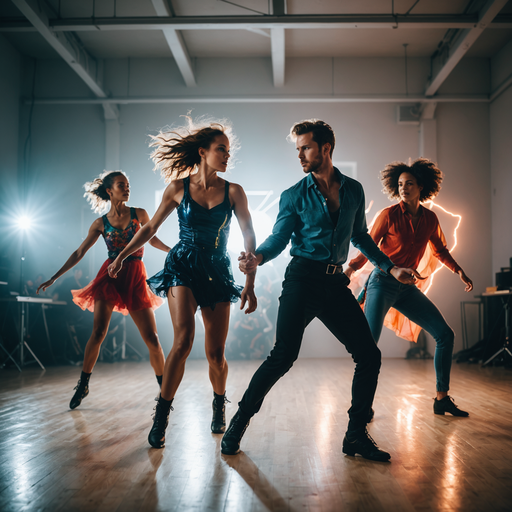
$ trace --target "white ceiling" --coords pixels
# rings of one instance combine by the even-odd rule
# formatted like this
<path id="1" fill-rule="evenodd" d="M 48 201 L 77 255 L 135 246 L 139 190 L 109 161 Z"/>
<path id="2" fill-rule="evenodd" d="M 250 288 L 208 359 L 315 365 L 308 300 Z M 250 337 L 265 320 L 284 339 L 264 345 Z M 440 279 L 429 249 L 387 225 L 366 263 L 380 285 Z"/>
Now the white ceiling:
<path id="1" fill-rule="evenodd" d="M 399 29 L 384 28 L 338 29 L 286 29 L 285 34 L 285 57 L 395 57 L 404 55 L 403 44 L 408 44 L 407 50 L 410 57 L 428 57 L 433 54 L 446 32 L 446 28 Z M 93 58 L 128 58 L 171 57 L 172 54 L 161 30 L 131 30 L 96 30 L 76 32 L 76 36 Z M 271 53 L 269 30 L 263 29 L 256 33 L 245 30 L 181 30 L 189 57 L 268 57 Z M 48 7 L 49 19 L 91 18 L 93 14 L 97 17 L 110 18 L 116 13 L 116 17 L 156 17 L 152 0 L 32 0 Z M 391 14 L 393 0 L 287 0 L 287 15 L 304 15 Z M 60 58 L 49 44 L 35 31 L 12 32 L 4 30 L 13 19 L 24 20 L 23 14 L 9 0 L 0 2 L 1 29 L 5 37 L 24 55 L 35 58 Z M 264 16 L 219 0 L 167 0 L 171 13 L 175 16 Z M 487 28 L 466 55 L 490 58 L 512 39 L 512 0 L 499 13 L 509 14 L 511 28 Z M 463 14 L 469 5 L 474 11 L 484 1 L 456 0 L 420 0 L 411 11 L 411 15 L 428 14 Z M 270 0 L 232 0 L 239 5 L 258 12 L 269 13 Z M 416 0 L 394 0 L 394 14 L 404 14 L 412 7 Z"/>

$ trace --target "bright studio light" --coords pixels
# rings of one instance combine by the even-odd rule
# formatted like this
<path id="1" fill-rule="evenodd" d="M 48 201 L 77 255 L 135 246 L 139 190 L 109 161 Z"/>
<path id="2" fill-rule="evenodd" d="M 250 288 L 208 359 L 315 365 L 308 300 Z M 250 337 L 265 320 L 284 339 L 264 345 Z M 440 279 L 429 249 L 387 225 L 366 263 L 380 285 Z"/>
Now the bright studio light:
<path id="1" fill-rule="evenodd" d="M 28 216 L 24 215 L 17 219 L 17 224 L 20 229 L 24 230 L 28 230 L 31 226 L 31 220 Z"/>

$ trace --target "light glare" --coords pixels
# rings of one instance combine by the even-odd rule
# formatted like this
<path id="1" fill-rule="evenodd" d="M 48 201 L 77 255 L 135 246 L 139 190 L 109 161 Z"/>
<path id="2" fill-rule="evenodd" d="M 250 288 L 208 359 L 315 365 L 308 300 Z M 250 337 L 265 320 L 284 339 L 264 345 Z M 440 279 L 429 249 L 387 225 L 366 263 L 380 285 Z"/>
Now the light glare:
<path id="1" fill-rule="evenodd" d="M 24 216 L 19 217 L 17 223 L 19 228 L 23 230 L 27 230 L 29 229 L 31 225 L 31 221 L 30 218 L 24 215 Z"/>

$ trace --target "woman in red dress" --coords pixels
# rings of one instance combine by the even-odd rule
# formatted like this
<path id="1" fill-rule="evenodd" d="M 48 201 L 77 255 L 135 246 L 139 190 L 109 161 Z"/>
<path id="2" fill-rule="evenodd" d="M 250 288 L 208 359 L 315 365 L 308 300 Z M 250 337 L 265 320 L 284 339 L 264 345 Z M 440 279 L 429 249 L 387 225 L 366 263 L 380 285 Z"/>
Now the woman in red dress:
<path id="1" fill-rule="evenodd" d="M 100 236 L 104 237 L 108 251 L 108 259 L 104 262 L 95 279 L 81 290 L 72 290 L 73 300 L 77 305 L 94 313 L 93 331 L 85 349 L 82 373 L 70 403 L 70 409 L 77 408 L 89 392 L 88 382 L 98 357 L 101 345 L 107 333 L 113 310 L 125 315 L 130 314 L 149 350 L 150 362 L 160 386 L 164 369 L 165 358 L 158 338 L 154 310 L 163 303 L 162 299 L 153 294 L 146 283 L 147 274 L 142 260 L 143 248 L 132 254 L 115 280 L 108 276 L 107 268 L 130 241 L 143 225 L 149 222 L 149 217 L 145 209 L 129 207 L 125 204 L 129 200 L 130 188 L 128 178 L 121 171 L 112 171 L 104 173 L 92 182 L 85 184 L 85 196 L 95 212 L 101 212 L 110 205 L 109 212 L 93 222 L 86 238 L 77 250 L 73 252 L 64 265 L 47 281 L 40 285 L 37 291 L 47 289 L 60 277 L 76 265 L 96 242 Z M 153 237 L 150 244 L 166 253 L 171 249 L 157 238 Z"/>

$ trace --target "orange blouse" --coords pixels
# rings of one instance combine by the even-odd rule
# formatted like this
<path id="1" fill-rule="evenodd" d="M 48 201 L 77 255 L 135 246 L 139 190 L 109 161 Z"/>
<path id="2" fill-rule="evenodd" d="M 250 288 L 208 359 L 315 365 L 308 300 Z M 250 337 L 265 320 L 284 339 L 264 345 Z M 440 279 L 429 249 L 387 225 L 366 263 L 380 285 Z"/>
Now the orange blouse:
<path id="1" fill-rule="evenodd" d="M 398 267 L 417 269 L 429 243 L 434 256 L 453 272 L 458 273 L 461 269 L 451 255 L 447 247 L 445 237 L 442 231 L 436 213 L 420 205 L 420 216 L 416 229 L 413 228 L 411 213 L 407 211 L 404 202 L 383 209 L 376 219 L 370 231 L 373 240 L 392 261 Z M 349 266 L 356 270 L 361 269 L 368 259 L 360 253 L 350 261 Z"/>

